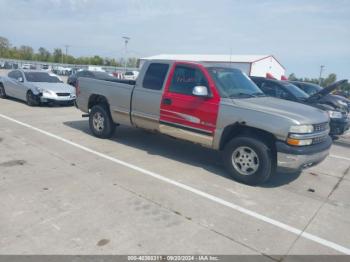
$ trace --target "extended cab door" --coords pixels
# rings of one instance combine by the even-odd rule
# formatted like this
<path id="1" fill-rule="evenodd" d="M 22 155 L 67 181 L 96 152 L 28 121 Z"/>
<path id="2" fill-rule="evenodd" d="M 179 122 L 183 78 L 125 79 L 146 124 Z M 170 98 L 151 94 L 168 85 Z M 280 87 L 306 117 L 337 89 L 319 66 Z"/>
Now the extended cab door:
<path id="1" fill-rule="evenodd" d="M 145 69 L 140 74 L 136 83 L 132 97 L 131 112 L 132 125 L 151 130 L 159 130 L 160 106 L 162 95 L 166 81 L 167 76 L 169 71 L 170 65 L 169 63 L 158 61 L 160 62 L 153 62 L 144 65 Z"/>
<path id="2" fill-rule="evenodd" d="M 198 143 L 207 146 L 212 146 L 216 125 L 219 107 L 220 97 L 215 87 L 214 83 L 206 69 L 202 65 L 182 62 L 178 62 L 173 65 L 162 97 L 160 111 L 160 131 L 168 135 Z M 193 90 L 195 86 L 205 86 L 208 90 L 208 96 L 204 97 L 194 95 Z"/>

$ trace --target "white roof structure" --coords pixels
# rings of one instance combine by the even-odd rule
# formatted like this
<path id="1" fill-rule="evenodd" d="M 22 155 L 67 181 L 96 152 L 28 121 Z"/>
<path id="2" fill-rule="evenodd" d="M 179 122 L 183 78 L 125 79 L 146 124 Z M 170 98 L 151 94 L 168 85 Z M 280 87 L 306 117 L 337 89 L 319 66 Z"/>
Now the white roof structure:
<path id="1" fill-rule="evenodd" d="M 140 68 L 146 60 L 160 60 L 183 61 L 201 62 L 208 63 L 212 63 L 218 66 L 227 66 L 239 69 L 245 73 L 250 76 L 259 76 L 263 77 L 272 76 L 277 79 L 281 79 L 281 78 L 285 73 L 285 69 L 283 65 L 272 55 L 221 55 L 199 54 L 162 54 L 154 56 L 141 58 L 140 57 L 139 62 Z"/>
<path id="2" fill-rule="evenodd" d="M 270 57 L 272 57 L 272 55 L 217 55 L 197 54 L 159 54 L 161 55 L 156 55 L 154 56 L 141 58 L 141 60 L 175 60 L 188 61 L 209 62 L 230 62 L 247 63 L 251 63 Z"/>

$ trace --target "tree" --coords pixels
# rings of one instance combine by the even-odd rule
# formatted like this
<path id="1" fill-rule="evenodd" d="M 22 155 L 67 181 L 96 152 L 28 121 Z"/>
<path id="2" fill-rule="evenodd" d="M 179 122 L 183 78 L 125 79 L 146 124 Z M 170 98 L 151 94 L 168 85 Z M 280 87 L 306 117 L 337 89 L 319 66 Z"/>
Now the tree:
<path id="1" fill-rule="evenodd" d="M 63 54 L 62 49 L 58 48 L 55 48 L 53 54 L 53 62 L 59 63 L 62 62 Z"/>
<path id="2" fill-rule="evenodd" d="M 42 47 L 41 46 L 38 50 L 38 52 L 37 57 L 39 61 L 43 61 L 46 62 L 50 60 L 51 53 L 49 51 Z"/>
<path id="3" fill-rule="evenodd" d="M 325 87 L 333 83 L 337 80 L 337 78 L 336 74 L 332 73 L 333 74 L 329 74 L 329 76 L 327 78 L 323 79 L 321 83 L 323 87 Z"/>
<path id="4" fill-rule="evenodd" d="M 10 48 L 10 43 L 8 39 L 4 37 L 0 36 L 0 57 L 6 57 L 8 54 L 8 52 Z"/>
<path id="5" fill-rule="evenodd" d="M 19 48 L 18 52 L 19 50 L 19 55 L 21 59 L 26 60 L 32 60 L 33 58 L 33 56 L 34 52 L 32 47 L 24 45 L 23 45 Z"/>
<path id="6" fill-rule="evenodd" d="M 294 73 L 291 73 L 288 78 L 288 80 L 293 81 L 298 81 L 299 80 L 295 75 Z"/>

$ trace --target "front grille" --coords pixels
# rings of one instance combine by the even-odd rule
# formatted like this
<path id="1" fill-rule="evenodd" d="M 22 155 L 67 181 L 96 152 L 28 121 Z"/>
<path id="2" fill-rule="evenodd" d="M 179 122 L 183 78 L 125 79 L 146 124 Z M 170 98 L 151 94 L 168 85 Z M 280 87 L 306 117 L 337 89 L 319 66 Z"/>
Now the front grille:
<path id="1" fill-rule="evenodd" d="M 70 93 L 56 93 L 58 97 L 59 96 L 70 96 Z"/>
<path id="2" fill-rule="evenodd" d="M 314 132 L 320 132 L 324 131 L 328 129 L 328 122 L 324 122 L 326 123 L 315 124 L 313 125 L 314 127 Z"/>

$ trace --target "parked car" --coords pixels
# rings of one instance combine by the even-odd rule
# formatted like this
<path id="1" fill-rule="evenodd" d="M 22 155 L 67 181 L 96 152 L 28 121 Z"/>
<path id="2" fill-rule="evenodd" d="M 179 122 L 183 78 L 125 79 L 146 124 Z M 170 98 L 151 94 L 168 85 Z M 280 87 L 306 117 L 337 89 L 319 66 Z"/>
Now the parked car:
<path id="1" fill-rule="evenodd" d="M 128 71 L 124 73 L 124 79 L 127 80 L 136 80 L 137 77 L 139 73 L 138 71 Z"/>
<path id="2" fill-rule="evenodd" d="M 73 104 L 75 100 L 76 96 L 75 88 L 63 83 L 56 75 L 43 71 L 36 71 L 14 70 L 8 73 L 8 77 L 4 77 L 0 79 L 0 98 L 13 97 L 27 102 L 28 106 L 37 106 L 41 103 L 46 103 L 53 102 L 63 104 Z"/>
<path id="3" fill-rule="evenodd" d="M 23 64 L 21 68 L 24 70 L 35 70 L 36 68 L 34 65 L 30 64 Z"/>
<path id="4" fill-rule="evenodd" d="M 344 83 L 344 81 L 340 81 L 330 86 L 323 89 L 314 95 L 310 96 L 302 90 L 290 82 L 268 79 L 261 77 L 250 77 L 259 87 L 266 95 L 309 105 L 326 111 L 329 115 L 330 119 L 330 135 L 335 136 L 342 134 L 350 128 L 350 122 L 349 115 L 347 111 L 340 111 L 330 105 L 321 102 L 321 99 L 328 94 Z"/>
<path id="5" fill-rule="evenodd" d="M 314 165 L 324 160 L 327 156 L 332 143 L 329 133 L 329 118 L 327 113 L 316 108 L 300 104 L 295 107 L 295 103 L 266 96 L 247 76 L 237 69 L 210 66 L 203 63 L 181 62 L 166 60 L 148 60 L 143 65 L 135 85 L 100 80 L 82 77 L 78 79 L 76 106 L 88 116 L 91 131 L 96 137 L 103 138 L 111 137 L 117 125 L 126 125 L 154 131 L 180 139 L 186 140 L 210 148 L 223 151 L 223 161 L 231 177 L 248 184 L 258 184 L 268 180 L 275 171 L 276 166 L 294 171 Z"/>
<path id="6" fill-rule="evenodd" d="M 108 81 L 116 82 L 129 83 L 133 84 L 133 82 L 128 81 L 124 81 L 116 78 L 112 76 L 105 72 L 96 71 L 82 70 L 81 70 L 72 75 L 68 77 L 67 82 L 67 84 L 74 86 L 76 86 L 78 78 L 81 77 L 91 78 Z"/>
<path id="7" fill-rule="evenodd" d="M 320 86 L 316 84 L 297 81 L 290 81 L 290 83 L 294 84 L 305 92 L 310 96 L 317 100 L 321 103 L 327 104 L 331 106 L 340 111 L 345 111 L 350 112 L 350 100 L 342 96 L 330 94 L 323 95 L 322 92 L 324 89 Z"/>

